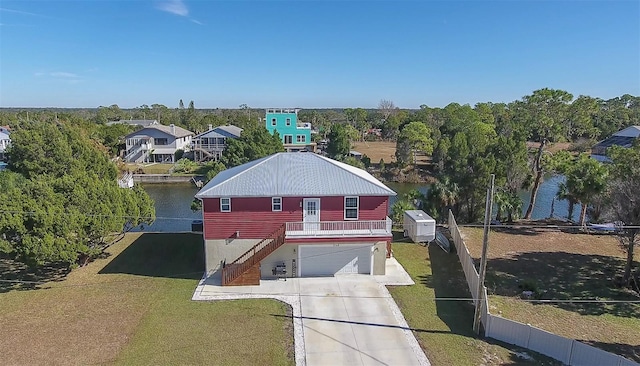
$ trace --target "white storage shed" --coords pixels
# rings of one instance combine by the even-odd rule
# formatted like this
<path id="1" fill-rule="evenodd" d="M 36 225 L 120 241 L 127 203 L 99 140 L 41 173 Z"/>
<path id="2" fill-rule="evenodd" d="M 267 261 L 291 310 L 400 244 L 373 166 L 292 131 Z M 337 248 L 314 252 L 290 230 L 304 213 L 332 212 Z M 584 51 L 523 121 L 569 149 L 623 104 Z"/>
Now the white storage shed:
<path id="1" fill-rule="evenodd" d="M 422 210 L 408 210 L 404 212 L 403 228 L 404 230 L 404 236 L 411 238 L 412 241 L 417 243 L 422 242 L 430 242 L 434 240 L 436 236 L 436 221 Z"/>

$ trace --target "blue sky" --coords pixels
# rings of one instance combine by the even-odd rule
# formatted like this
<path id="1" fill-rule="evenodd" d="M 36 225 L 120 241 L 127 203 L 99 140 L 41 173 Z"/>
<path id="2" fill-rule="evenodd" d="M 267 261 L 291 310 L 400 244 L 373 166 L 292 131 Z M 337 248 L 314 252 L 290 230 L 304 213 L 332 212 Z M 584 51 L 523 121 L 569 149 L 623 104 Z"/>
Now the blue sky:
<path id="1" fill-rule="evenodd" d="M 391 100 L 401 108 L 417 108 L 422 104 L 441 107 L 449 103 L 510 102 L 543 87 L 565 89 L 576 96 L 583 94 L 607 99 L 627 93 L 640 96 L 640 1 L 267 1 L 188 1 L 100 0 L 70 1 L 1 1 L 0 8 L 0 107 L 93 107 L 116 104 L 124 108 L 156 103 L 176 107 L 179 99 L 194 101 L 196 108 L 235 108 L 244 103 L 254 107 L 376 107 L 381 98 Z"/>

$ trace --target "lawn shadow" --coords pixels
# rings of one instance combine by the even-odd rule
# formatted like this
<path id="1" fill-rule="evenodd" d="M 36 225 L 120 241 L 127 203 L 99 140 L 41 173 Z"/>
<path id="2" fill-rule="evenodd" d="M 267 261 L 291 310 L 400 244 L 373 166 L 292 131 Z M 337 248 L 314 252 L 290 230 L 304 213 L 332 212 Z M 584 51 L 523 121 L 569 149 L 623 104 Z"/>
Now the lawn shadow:
<path id="1" fill-rule="evenodd" d="M 490 338 L 478 337 L 473 330 L 473 319 L 475 310 L 472 300 L 459 300 L 473 298 L 469 290 L 462 267 L 454 248 L 452 253 L 446 253 L 436 245 L 429 245 L 429 255 L 431 263 L 432 275 L 417 277 L 420 283 L 435 290 L 435 297 L 441 299 L 436 301 L 436 313 L 441 320 L 446 323 L 452 333 L 472 338 L 480 338 L 486 343 L 506 348 L 511 351 L 508 365 L 562 365 L 562 363 L 536 352 Z M 532 358 L 522 358 L 523 354 Z M 449 297 L 453 300 L 445 300 Z"/>
<path id="2" fill-rule="evenodd" d="M 423 285 L 434 289 L 436 298 L 450 298 L 453 300 L 436 300 L 436 313 L 441 320 L 446 323 L 452 333 L 472 337 L 476 336 L 472 328 L 474 312 L 474 306 L 471 300 L 466 301 L 454 300 L 453 299 L 471 298 L 462 268 L 455 254 L 445 252 L 439 247 L 435 245 L 429 245 L 428 251 L 431 263 L 432 275 L 418 276 L 417 280 Z"/>
<path id="3" fill-rule="evenodd" d="M 543 233 L 540 229 L 533 226 L 514 226 L 512 227 L 507 224 L 502 224 L 503 226 L 491 226 L 492 231 L 510 234 L 516 235 L 531 236 L 535 236 L 539 235 Z"/>
<path id="4" fill-rule="evenodd" d="M 204 271 L 204 247 L 201 234 L 183 233 L 144 233 L 97 273 L 102 274 L 113 274 L 118 273 L 154 277 L 180 278 L 187 279 L 200 279 Z"/>
<path id="5" fill-rule="evenodd" d="M 31 267 L 6 255 L 0 255 L 0 293 L 12 291 L 33 290 L 45 288 L 43 285 L 48 282 L 56 282 L 63 281 L 71 271 L 68 265 L 63 263 L 57 264 L 53 264 L 37 267 Z"/>
<path id="6" fill-rule="evenodd" d="M 612 353 L 616 354 L 636 362 L 640 362 L 640 346 L 631 346 L 628 344 L 600 342 L 595 341 L 591 340 L 583 340 L 577 339 L 581 342 L 603 350 Z"/>
<path id="7" fill-rule="evenodd" d="M 631 290 L 617 287 L 613 281 L 624 269 L 624 260 L 616 257 L 559 252 L 525 252 L 516 254 L 508 258 L 488 259 L 486 281 L 488 290 L 493 294 L 510 297 L 519 296 L 524 289 L 534 291 L 534 298 L 541 299 L 567 300 L 572 299 L 587 299 L 637 301 L 640 297 Z M 551 305 L 584 315 L 596 315 L 609 314 L 622 317 L 640 317 L 640 303 L 592 303 L 562 302 Z"/>
<path id="8" fill-rule="evenodd" d="M 503 222 L 498 225 L 492 225 L 491 230 L 497 232 L 502 232 L 508 234 L 531 236 L 543 234 L 550 231 L 555 232 L 559 231 L 572 234 L 585 234 L 581 226 L 570 222 L 559 219 L 545 218 L 547 219 L 527 220 L 519 220 L 511 222 Z"/>

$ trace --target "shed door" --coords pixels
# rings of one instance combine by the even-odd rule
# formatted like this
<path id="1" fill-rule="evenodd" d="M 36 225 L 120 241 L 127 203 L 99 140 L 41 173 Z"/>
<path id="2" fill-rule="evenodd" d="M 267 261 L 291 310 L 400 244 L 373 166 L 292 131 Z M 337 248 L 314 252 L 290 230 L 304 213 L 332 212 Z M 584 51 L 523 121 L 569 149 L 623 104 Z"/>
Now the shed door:
<path id="1" fill-rule="evenodd" d="M 331 276 L 337 274 L 355 273 L 366 274 L 371 274 L 371 267 L 372 245 L 368 244 L 343 244 L 339 245 L 301 245 L 299 248 L 300 277 L 321 276 Z"/>

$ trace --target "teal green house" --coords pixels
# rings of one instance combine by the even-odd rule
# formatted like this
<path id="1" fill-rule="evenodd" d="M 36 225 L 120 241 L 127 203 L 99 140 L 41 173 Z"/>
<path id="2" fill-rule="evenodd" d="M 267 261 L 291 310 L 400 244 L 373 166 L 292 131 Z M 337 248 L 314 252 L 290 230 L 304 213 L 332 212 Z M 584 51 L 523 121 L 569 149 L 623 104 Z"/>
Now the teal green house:
<path id="1" fill-rule="evenodd" d="M 299 109 L 287 108 L 271 108 L 266 110 L 265 119 L 265 126 L 272 135 L 276 130 L 282 141 L 286 151 L 298 151 L 305 150 L 315 152 L 316 145 L 311 138 L 311 123 L 302 123 L 298 121 L 298 114 Z"/>

